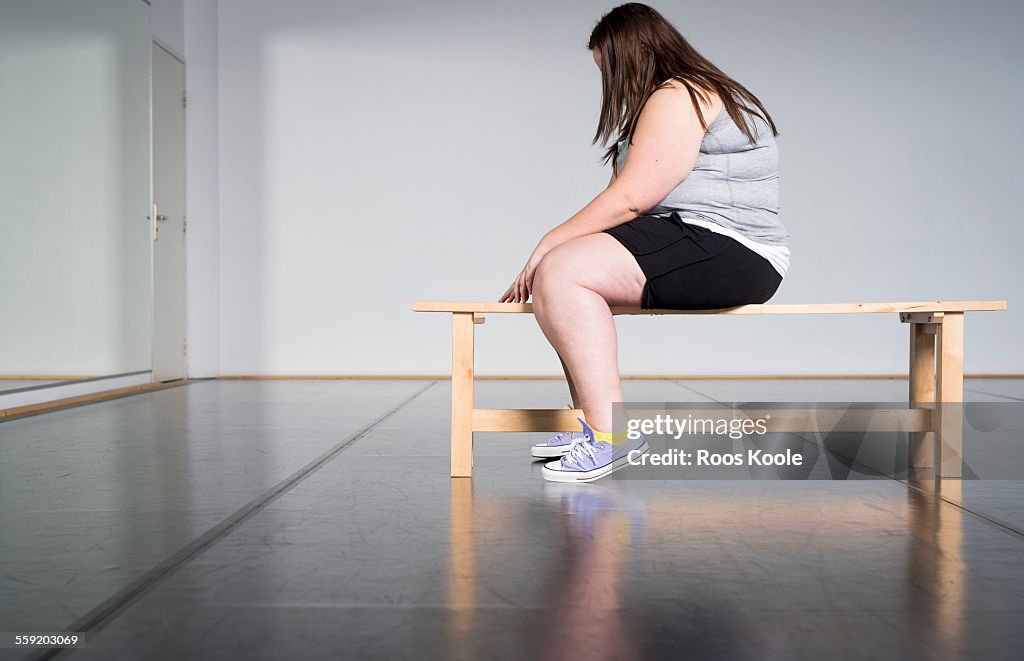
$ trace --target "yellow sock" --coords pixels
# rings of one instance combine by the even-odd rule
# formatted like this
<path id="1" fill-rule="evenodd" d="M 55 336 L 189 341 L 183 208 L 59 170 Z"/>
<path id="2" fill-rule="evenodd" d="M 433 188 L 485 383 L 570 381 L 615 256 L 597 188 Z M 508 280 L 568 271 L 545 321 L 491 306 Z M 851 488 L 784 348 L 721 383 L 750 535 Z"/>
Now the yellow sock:
<path id="1" fill-rule="evenodd" d="M 595 440 L 600 441 L 606 441 L 613 444 L 621 444 L 627 440 L 627 427 L 615 432 L 602 432 L 592 427 L 595 435 Z"/>

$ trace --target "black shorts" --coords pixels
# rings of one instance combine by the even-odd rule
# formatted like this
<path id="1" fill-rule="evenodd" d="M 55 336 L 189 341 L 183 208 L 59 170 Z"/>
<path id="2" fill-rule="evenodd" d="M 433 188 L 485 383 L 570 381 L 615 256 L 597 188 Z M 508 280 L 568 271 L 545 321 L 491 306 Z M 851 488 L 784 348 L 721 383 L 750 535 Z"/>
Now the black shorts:
<path id="1" fill-rule="evenodd" d="M 765 302 L 775 294 L 783 279 L 769 261 L 733 238 L 698 225 L 686 223 L 675 213 L 671 216 L 640 216 L 626 223 L 606 230 L 634 255 L 647 280 L 643 290 L 641 307 L 645 309 L 713 309 Z"/>

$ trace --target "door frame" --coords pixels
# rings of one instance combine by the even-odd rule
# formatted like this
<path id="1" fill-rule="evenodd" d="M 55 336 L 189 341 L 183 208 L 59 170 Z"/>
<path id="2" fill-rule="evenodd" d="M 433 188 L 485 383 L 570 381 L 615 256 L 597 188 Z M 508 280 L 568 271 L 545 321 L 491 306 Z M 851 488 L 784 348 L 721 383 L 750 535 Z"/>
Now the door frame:
<path id="1" fill-rule="evenodd" d="M 184 55 L 155 35 L 152 35 L 152 42 L 158 46 L 179 61 L 184 65 L 187 65 L 186 59 Z"/>

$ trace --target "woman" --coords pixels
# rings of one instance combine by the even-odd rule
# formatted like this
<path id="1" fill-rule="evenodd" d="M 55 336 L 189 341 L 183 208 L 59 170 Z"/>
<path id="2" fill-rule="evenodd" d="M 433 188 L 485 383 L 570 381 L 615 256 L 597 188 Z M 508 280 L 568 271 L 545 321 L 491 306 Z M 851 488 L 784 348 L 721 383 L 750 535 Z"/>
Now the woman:
<path id="1" fill-rule="evenodd" d="M 778 289 L 789 265 L 788 234 L 779 219 L 777 126 L 758 98 L 699 54 L 659 12 L 643 4 L 628 3 L 612 9 L 596 24 L 588 43 L 602 78 L 602 107 L 594 143 L 617 139 L 605 152 L 604 162 L 612 161 L 613 173 L 607 188 L 573 217 L 546 233 L 500 302 L 526 302 L 531 296 L 536 320 L 562 361 L 574 407 L 584 411 L 583 431 L 560 434 L 533 449 L 533 457 L 560 457 L 543 468 L 545 479 L 576 482 L 597 479 L 624 465 L 631 450 L 647 451 L 643 439 L 627 439 L 624 430 L 613 432 L 612 402 L 623 402 L 617 362 L 617 339 L 610 306 L 683 309 L 714 309 L 768 301 Z"/>

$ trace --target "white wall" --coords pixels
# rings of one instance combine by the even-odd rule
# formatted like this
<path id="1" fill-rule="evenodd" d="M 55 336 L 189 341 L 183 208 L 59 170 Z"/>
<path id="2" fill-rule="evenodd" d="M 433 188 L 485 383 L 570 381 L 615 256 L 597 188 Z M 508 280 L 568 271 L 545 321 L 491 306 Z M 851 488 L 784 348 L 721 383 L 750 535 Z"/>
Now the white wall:
<path id="1" fill-rule="evenodd" d="M 0 4 L 0 374 L 99 376 L 150 369 L 152 312 L 149 213 L 149 8 L 139 0 L 82 0 L 71 4 L 58 0 L 25 0 Z"/>
<path id="2" fill-rule="evenodd" d="M 544 231 L 572 215 L 605 186 L 609 173 L 598 165 L 600 147 L 590 146 L 599 107 L 600 79 L 584 42 L 609 2 L 488 2 L 388 0 L 371 4 L 322 0 L 221 0 L 219 12 L 221 367 L 222 374 L 443 373 L 449 368 L 449 319 L 409 311 L 413 299 L 497 300 Z M 1020 3 L 989 3 L 983 11 L 967 3 L 925 1 L 836 3 L 788 0 L 772 4 L 743 1 L 658 6 L 706 55 L 760 96 L 781 127 L 783 219 L 791 235 L 792 267 L 773 303 L 1007 298 L 1010 311 L 967 315 L 967 372 L 1023 372 L 1024 356 L 1017 341 L 1024 270 L 1018 255 L 1024 234 L 1016 194 L 1022 179 L 1022 129 L 1014 111 L 1024 98 L 1021 43 L 1016 32 L 1024 16 Z M 907 330 L 894 315 L 802 318 L 630 318 L 619 321 L 623 373 L 893 373 L 907 369 Z M 477 365 L 480 373 L 557 373 L 557 360 L 531 319 L 493 316 L 478 331 Z"/>
<path id="3" fill-rule="evenodd" d="M 187 254 L 188 310 L 187 314 L 188 374 L 191 378 L 211 377 L 219 375 L 220 331 L 219 138 L 217 4 L 215 0 L 184 0 L 186 84 L 188 97 L 187 118 L 187 207 L 188 229 L 186 234 Z"/>
<path id="4" fill-rule="evenodd" d="M 185 33 L 184 8 L 185 0 L 149 0 L 151 6 L 150 17 L 152 35 L 165 46 L 173 50 L 176 54 L 181 55 L 185 53 Z"/>

